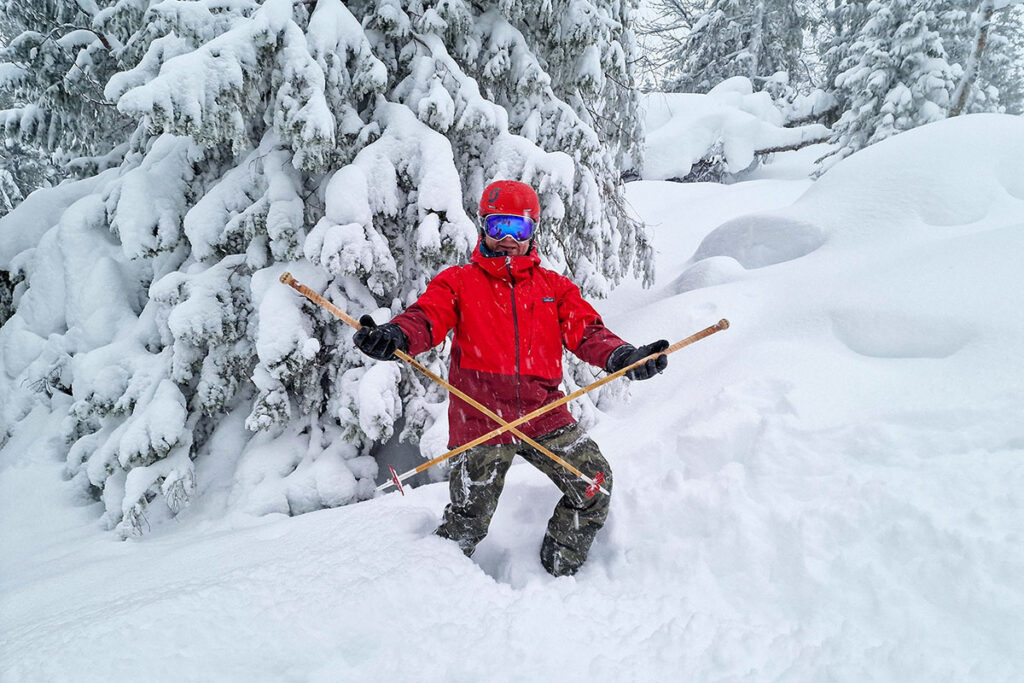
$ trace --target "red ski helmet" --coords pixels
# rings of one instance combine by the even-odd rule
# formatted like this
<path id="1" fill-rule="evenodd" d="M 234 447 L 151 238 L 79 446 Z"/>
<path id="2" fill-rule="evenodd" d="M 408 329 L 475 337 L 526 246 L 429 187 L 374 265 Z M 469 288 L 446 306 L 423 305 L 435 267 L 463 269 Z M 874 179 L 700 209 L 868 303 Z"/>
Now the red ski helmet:
<path id="1" fill-rule="evenodd" d="M 483 216 L 494 214 L 525 216 L 537 223 L 540 218 L 540 206 L 539 199 L 533 188 L 522 182 L 507 180 L 501 180 L 490 183 L 483 191 L 479 205 L 479 214 Z"/>

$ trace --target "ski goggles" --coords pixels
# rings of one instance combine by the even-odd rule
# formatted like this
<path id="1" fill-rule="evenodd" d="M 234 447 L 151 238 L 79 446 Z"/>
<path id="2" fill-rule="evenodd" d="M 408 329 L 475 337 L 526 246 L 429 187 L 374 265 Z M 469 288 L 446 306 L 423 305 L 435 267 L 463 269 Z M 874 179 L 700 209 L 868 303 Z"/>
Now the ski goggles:
<path id="1" fill-rule="evenodd" d="M 481 218 L 485 234 L 496 240 L 500 240 L 509 235 L 518 242 L 524 242 L 532 238 L 535 224 L 533 220 L 527 217 L 516 215 L 490 214 Z"/>

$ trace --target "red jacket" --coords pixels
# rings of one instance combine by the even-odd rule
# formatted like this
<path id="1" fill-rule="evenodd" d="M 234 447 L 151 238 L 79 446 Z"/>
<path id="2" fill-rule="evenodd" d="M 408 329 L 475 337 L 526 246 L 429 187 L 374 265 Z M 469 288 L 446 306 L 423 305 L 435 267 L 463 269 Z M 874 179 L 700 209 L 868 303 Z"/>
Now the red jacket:
<path id="1" fill-rule="evenodd" d="M 543 267 L 533 250 L 526 256 L 486 257 L 474 249 L 470 264 L 447 268 L 431 280 L 422 296 L 405 311 L 393 319 L 408 337 L 410 355 L 416 355 L 442 342 L 450 330 L 455 329 L 450 361 L 449 382 L 509 422 L 563 396 L 558 387 L 563 378 L 562 361 L 563 346 L 588 363 L 603 368 L 612 350 L 626 343 L 607 329 L 594 308 L 583 299 L 577 286 L 567 278 Z M 499 426 L 491 419 L 459 398 L 451 395 L 449 411 L 449 447 L 459 446 Z M 518 426 L 523 433 L 533 438 L 575 422 L 565 405 Z M 511 443 L 518 440 L 509 431 L 486 443 Z"/>

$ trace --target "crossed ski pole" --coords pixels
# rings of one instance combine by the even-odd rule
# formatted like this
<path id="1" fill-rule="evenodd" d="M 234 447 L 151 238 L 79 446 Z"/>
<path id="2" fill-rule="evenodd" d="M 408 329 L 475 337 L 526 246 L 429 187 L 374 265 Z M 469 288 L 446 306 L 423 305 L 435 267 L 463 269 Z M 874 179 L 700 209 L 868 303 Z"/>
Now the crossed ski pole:
<path id="1" fill-rule="evenodd" d="M 403 351 L 395 350 L 393 354 L 419 371 L 454 395 L 473 406 L 498 424 L 506 428 L 501 431 L 509 431 L 547 457 L 574 474 L 588 484 L 588 497 L 599 491 L 607 495 L 611 495 L 602 485 L 604 478 L 601 472 L 593 478 L 586 475 L 577 468 L 533 439 L 507 423 L 498 415 L 482 404 L 447 382 Z M 280 278 L 281 282 L 291 287 L 357 330 L 363 327 L 360 323 L 320 295 L 297 281 L 291 274 L 286 272 Z M 382 490 L 393 483 L 405 495 L 400 482 L 425 468 L 399 476 L 391 466 L 392 479 L 376 489 Z"/>
<path id="2" fill-rule="evenodd" d="M 584 481 L 588 484 L 588 498 L 599 492 L 610 495 L 601 484 L 604 480 L 603 473 L 599 473 L 592 479 L 569 463 L 517 429 L 518 426 L 563 405 L 620 377 L 651 359 L 670 354 L 729 327 L 729 320 L 723 319 L 717 323 L 673 344 L 663 351 L 652 354 L 567 395 L 510 422 L 506 422 L 491 410 L 441 378 L 403 351 L 397 349 L 394 354 L 459 398 L 467 402 L 500 425 L 495 429 L 399 475 L 391 466 L 392 479 L 378 486 L 376 490 L 381 492 L 393 484 L 404 494 L 401 482 L 488 440 L 510 431 L 516 436 Z M 299 282 L 287 272 L 280 277 L 281 281 L 357 330 L 362 327 L 360 323 L 320 295 Z"/>
<path id="3" fill-rule="evenodd" d="M 429 468 L 508 431 L 518 434 L 516 427 L 589 392 L 622 376 L 631 370 L 661 355 L 667 355 L 704 338 L 729 327 L 729 320 L 723 319 L 717 323 L 675 343 L 662 352 L 652 354 L 569 394 L 493 430 L 410 470 L 377 487 L 378 491 L 385 489 L 393 484 L 400 487 L 402 481 Z M 607 493 L 602 487 L 601 491 Z"/>

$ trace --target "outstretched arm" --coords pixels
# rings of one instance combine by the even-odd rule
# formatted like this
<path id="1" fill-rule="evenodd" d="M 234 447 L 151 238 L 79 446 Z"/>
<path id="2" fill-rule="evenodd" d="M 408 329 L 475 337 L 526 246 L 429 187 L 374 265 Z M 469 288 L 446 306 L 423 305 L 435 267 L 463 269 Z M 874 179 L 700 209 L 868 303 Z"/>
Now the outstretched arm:
<path id="1" fill-rule="evenodd" d="M 668 349 L 668 340 L 661 340 L 637 348 L 621 339 L 607 328 L 594 308 L 583 299 L 577 286 L 565 279 L 565 287 L 560 298 L 559 314 L 565 346 L 583 360 L 612 373 L 650 355 Z M 662 355 L 626 373 L 630 379 L 639 380 L 647 379 L 663 371 L 667 366 L 667 356 Z"/>

